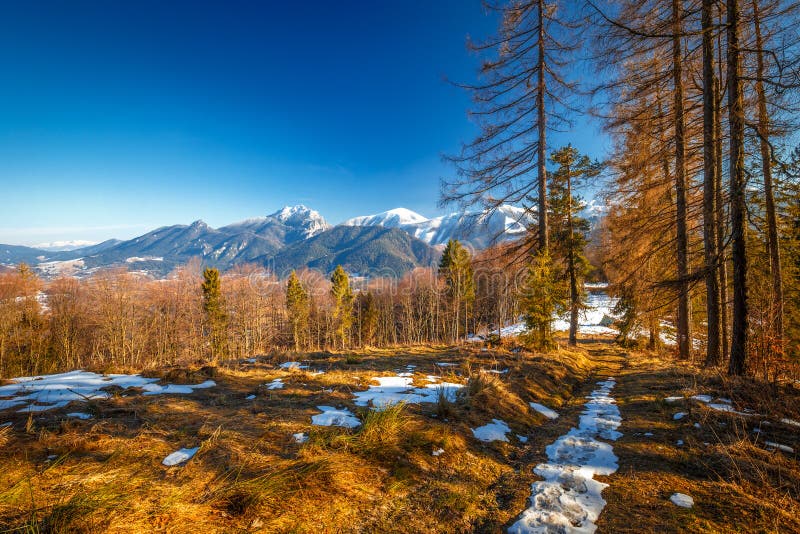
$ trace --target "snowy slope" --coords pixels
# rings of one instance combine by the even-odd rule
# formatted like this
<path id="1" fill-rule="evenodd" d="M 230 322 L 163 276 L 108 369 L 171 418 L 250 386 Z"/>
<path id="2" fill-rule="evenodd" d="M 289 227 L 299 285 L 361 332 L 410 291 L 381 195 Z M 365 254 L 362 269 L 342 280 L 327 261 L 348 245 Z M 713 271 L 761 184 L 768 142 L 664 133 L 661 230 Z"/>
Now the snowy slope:
<path id="1" fill-rule="evenodd" d="M 348 226 L 381 226 L 401 229 L 432 246 L 445 245 L 449 239 L 456 239 L 475 248 L 485 248 L 493 244 L 516 240 L 525 234 L 526 226 L 533 224 L 534 220 L 523 208 L 507 205 L 503 205 L 495 210 L 480 212 L 457 212 L 429 219 L 413 211 L 403 208 L 398 208 L 377 214 L 352 218 L 342 224 Z"/>
<path id="2" fill-rule="evenodd" d="M 247 231 L 260 235 L 267 234 L 273 234 L 280 229 L 282 234 L 287 237 L 289 241 L 296 241 L 310 238 L 331 228 L 324 218 L 316 211 L 301 204 L 294 206 L 286 206 L 272 214 L 264 217 L 256 217 L 237 222 L 221 228 L 219 230 L 226 233 L 239 233 Z"/>

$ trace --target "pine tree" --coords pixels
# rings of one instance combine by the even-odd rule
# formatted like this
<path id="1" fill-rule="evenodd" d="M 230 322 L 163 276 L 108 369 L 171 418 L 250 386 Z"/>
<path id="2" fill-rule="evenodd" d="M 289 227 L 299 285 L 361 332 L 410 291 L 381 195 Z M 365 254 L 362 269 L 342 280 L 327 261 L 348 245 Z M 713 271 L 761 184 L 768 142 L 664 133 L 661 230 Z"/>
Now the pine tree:
<path id="1" fill-rule="evenodd" d="M 287 282 L 286 295 L 286 306 L 292 330 L 292 336 L 296 351 L 300 351 L 305 345 L 304 341 L 307 337 L 308 323 L 310 312 L 310 300 L 308 294 L 294 271 L 292 271 Z"/>
<path id="2" fill-rule="evenodd" d="M 453 325 L 452 334 L 454 339 L 458 338 L 462 323 L 465 335 L 468 330 L 469 309 L 475 298 L 475 284 L 470 252 L 457 240 L 449 240 L 441 258 L 439 268 L 439 276 L 445 281 L 446 295 L 450 303 L 453 314 Z M 463 307 L 463 323 L 460 320 Z"/>
<path id="3" fill-rule="evenodd" d="M 579 313 L 584 307 L 584 294 L 582 290 L 583 282 L 589 270 L 589 263 L 584 254 L 589 226 L 589 222 L 578 215 L 582 206 L 581 199 L 573 194 L 573 187 L 599 174 L 600 170 L 599 164 L 590 160 L 588 156 L 582 155 L 573 146 L 569 145 L 556 151 L 551 156 L 551 160 L 559 166 L 551 176 L 550 196 L 551 218 L 551 250 L 564 260 L 563 278 L 569 287 L 569 308 L 570 318 L 569 345 L 577 345 L 577 333 Z"/>
<path id="4" fill-rule="evenodd" d="M 225 353 L 226 345 L 226 332 L 227 318 L 224 307 L 224 303 L 221 291 L 221 285 L 220 274 L 218 270 L 214 268 L 206 268 L 203 273 L 204 280 L 201 286 L 203 295 L 203 308 L 205 312 L 211 339 L 212 357 L 217 358 Z"/>
<path id="5" fill-rule="evenodd" d="M 334 271 L 330 279 L 332 284 L 331 293 L 334 299 L 334 318 L 336 322 L 336 336 L 342 348 L 347 346 L 352 325 L 353 305 L 353 293 L 350 284 L 348 275 L 339 264 Z"/>

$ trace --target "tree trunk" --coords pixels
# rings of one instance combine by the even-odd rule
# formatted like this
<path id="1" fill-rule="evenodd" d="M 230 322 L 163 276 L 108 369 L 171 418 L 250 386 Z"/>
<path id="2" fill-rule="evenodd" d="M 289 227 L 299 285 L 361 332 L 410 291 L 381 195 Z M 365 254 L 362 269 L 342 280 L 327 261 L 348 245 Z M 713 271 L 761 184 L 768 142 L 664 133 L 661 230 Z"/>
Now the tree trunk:
<path id="1" fill-rule="evenodd" d="M 545 69 L 545 43 L 544 20 L 544 0 L 538 0 L 538 6 L 539 36 L 537 45 L 538 49 L 538 79 L 536 100 L 538 128 L 538 159 L 537 164 L 538 196 L 538 242 L 540 250 L 547 251 L 549 247 L 548 214 L 546 163 L 546 128 L 545 97 L 546 90 Z"/>
<path id="2" fill-rule="evenodd" d="M 676 211 L 676 226 L 678 301 L 677 325 L 679 358 L 688 359 L 691 351 L 691 339 L 689 309 L 688 256 L 685 146 L 685 130 L 684 97 L 682 65 L 682 9 L 681 0 L 672 0 L 673 32 L 673 59 L 675 155 Z"/>
<path id="3" fill-rule="evenodd" d="M 705 366 L 718 366 L 720 359 L 720 306 L 719 281 L 717 267 L 719 260 L 716 232 L 717 228 L 716 215 L 716 158 L 714 113 L 715 99 L 714 89 L 716 85 L 714 70 L 714 52 L 712 32 L 714 0 L 702 0 L 702 18 L 703 96 L 703 149 L 704 171 L 703 210 L 703 233 L 705 260 L 705 276 L 707 299 L 707 348 Z"/>
<path id="4" fill-rule="evenodd" d="M 729 159 L 731 216 L 733 280 L 733 313 L 729 375 L 741 375 L 745 373 L 748 335 L 748 317 L 747 258 L 745 236 L 746 204 L 745 195 L 744 140 L 744 121 L 741 74 L 739 32 L 740 17 L 738 0 L 727 0 L 727 32 L 728 94 L 730 149 Z"/>
<path id="5" fill-rule="evenodd" d="M 573 346 L 577 345 L 578 314 L 579 312 L 579 296 L 577 282 L 577 277 L 575 261 L 573 219 L 572 218 L 571 173 L 572 172 L 568 164 L 565 169 L 566 173 L 567 193 L 567 220 L 569 236 L 568 251 L 568 271 L 570 283 L 570 316 L 569 345 Z"/>
<path id="6" fill-rule="evenodd" d="M 758 112 L 758 126 L 760 141 L 760 149 L 764 187 L 767 230 L 767 247 L 770 260 L 770 273 L 772 277 L 773 292 L 771 305 L 774 338 L 772 347 L 779 352 L 783 353 L 783 291 L 778 231 L 773 188 L 771 163 L 772 155 L 769 142 L 770 124 L 763 81 L 765 74 L 763 39 L 761 30 L 758 0 L 753 0 L 753 14 L 756 39 L 757 67 L 757 79 L 755 84 Z"/>
<path id="7" fill-rule="evenodd" d="M 722 103 L 721 80 L 721 57 L 720 60 L 720 76 L 716 79 L 715 88 L 715 107 L 714 111 L 716 164 L 715 173 L 716 206 L 717 214 L 716 220 L 717 224 L 716 238 L 717 238 L 719 288 L 720 300 L 721 362 L 727 361 L 729 354 L 728 283 L 728 268 L 727 255 L 725 251 L 726 222 L 725 211 L 725 204 L 723 196 L 722 163 L 723 158 L 722 145 L 722 126 L 721 109 Z M 721 44 L 718 40 L 718 50 L 721 50 Z"/>

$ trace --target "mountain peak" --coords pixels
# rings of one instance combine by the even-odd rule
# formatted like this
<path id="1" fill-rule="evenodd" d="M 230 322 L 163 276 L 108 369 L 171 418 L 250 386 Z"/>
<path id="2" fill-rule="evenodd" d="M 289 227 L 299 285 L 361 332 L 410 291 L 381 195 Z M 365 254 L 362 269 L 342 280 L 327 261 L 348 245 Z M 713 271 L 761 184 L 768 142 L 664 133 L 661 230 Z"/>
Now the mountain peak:
<path id="1" fill-rule="evenodd" d="M 420 214 L 406 208 L 400 207 L 376 214 L 351 218 L 343 223 L 344 226 L 381 226 L 393 228 L 398 228 L 411 225 L 415 225 L 423 223 L 430 220 Z"/>
<path id="2" fill-rule="evenodd" d="M 281 209 L 268 216 L 283 221 L 299 217 L 308 217 L 321 218 L 321 215 L 315 211 L 302 204 L 296 204 L 298 205 L 290 206 L 286 205 Z"/>
<path id="3" fill-rule="evenodd" d="M 199 219 L 191 223 L 190 228 L 193 229 L 208 229 L 208 226 L 203 220 Z"/>

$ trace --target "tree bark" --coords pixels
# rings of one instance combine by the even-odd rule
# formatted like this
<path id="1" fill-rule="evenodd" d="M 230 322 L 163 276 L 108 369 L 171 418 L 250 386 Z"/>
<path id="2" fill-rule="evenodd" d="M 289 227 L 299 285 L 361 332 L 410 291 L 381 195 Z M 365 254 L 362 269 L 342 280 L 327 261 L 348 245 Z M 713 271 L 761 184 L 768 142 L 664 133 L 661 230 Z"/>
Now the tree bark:
<path id="1" fill-rule="evenodd" d="M 772 175 L 771 159 L 772 159 L 771 147 L 768 141 L 770 133 L 770 124 L 763 81 L 765 74 L 763 40 L 758 0 L 753 0 L 753 18 L 756 41 L 757 79 L 755 85 L 758 113 L 758 126 L 760 142 L 760 149 L 764 187 L 767 230 L 767 247 L 770 260 L 770 272 L 772 279 L 773 292 L 771 307 L 772 316 L 773 346 L 778 353 L 783 353 L 783 292 L 780 253 Z"/>
<path id="2" fill-rule="evenodd" d="M 715 173 L 716 205 L 717 215 L 716 219 L 717 225 L 717 249 L 719 257 L 718 269 L 720 302 L 721 362 L 727 361 L 729 356 L 728 271 L 728 264 L 725 246 L 726 227 L 725 204 L 723 196 L 722 162 L 723 158 L 722 143 L 722 127 L 721 108 L 722 104 L 721 77 L 721 56 L 719 66 L 720 76 L 716 79 L 715 88 L 715 107 L 714 111 L 716 164 Z M 718 40 L 718 51 L 721 50 L 721 44 Z"/>
<path id="3" fill-rule="evenodd" d="M 714 111 L 716 97 L 714 90 L 716 83 L 714 69 L 714 51 L 712 31 L 713 27 L 713 12 L 714 0 L 703 0 L 701 22 L 702 26 L 703 88 L 703 149 L 704 171 L 703 210 L 703 235 L 705 259 L 705 274 L 707 305 L 707 346 L 705 366 L 718 366 L 720 359 L 720 300 L 718 271 L 719 255 L 717 250 L 716 193 L 716 159 Z"/>
<path id="4" fill-rule="evenodd" d="M 537 169 L 538 191 L 538 239 L 539 249 L 545 251 L 549 250 L 548 212 L 546 162 L 546 124 L 545 101 L 546 86 L 545 73 L 545 42 L 544 13 L 544 0 L 538 0 L 537 8 L 539 25 L 538 32 L 538 56 L 537 60 L 538 74 L 537 93 L 536 98 L 538 129 L 538 156 Z"/>
<path id="5" fill-rule="evenodd" d="M 565 169 L 566 173 L 567 193 L 567 220 L 569 236 L 568 253 L 568 266 L 570 285 L 570 316 L 569 345 L 573 346 L 577 346 L 577 337 L 579 306 L 579 297 L 574 252 L 574 234 L 572 213 L 571 176 L 571 170 L 568 164 Z"/>
<path id="6" fill-rule="evenodd" d="M 672 5 L 673 29 L 673 70 L 674 96 L 675 173 L 676 195 L 676 226 L 678 302 L 677 325 L 679 358 L 688 359 L 691 352 L 691 342 L 689 300 L 688 265 L 687 208 L 686 184 L 685 143 L 685 125 L 682 50 L 682 0 L 673 0 Z"/>
<path id="7" fill-rule="evenodd" d="M 744 153 L 744 120 L 741 73 L 739 33 L 740 17 L 738 0 L 727 0 L 727 34 L 728 94 L 730 149 L 729 159 L 732 249 L 731 257 L 733 268 L 733 313 L 729 375 L 743 375 L 746 369 L 748 330 L 747 256 L 745 238 L 746 204 L 745 196 Z"/>

